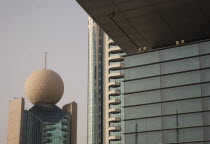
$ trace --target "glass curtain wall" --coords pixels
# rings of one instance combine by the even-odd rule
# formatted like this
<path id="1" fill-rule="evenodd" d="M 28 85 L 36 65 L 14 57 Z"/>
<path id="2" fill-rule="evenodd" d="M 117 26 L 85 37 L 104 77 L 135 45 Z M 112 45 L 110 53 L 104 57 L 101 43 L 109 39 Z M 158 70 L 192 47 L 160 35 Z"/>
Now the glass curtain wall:
<path id="1" fill-rule="evenodd" d="M 90 18 L 89 17 L 88 22 L 89 44 L 89 48 L 88 53 L 89 51 L 88 66 L 88 144 L 101 144 L 103 140 L 103 121 L 102 123 L 103 116 L 102 112 L 103 108 L 103 99 L 102 101 L 103 93 L 103 33 L 96 23 Z"/>
<path id="2" fill-rule="evenodd" d="M 180 144 L 184 143 L 193 144 L 210 144 L 210 42 L 203 42 L 195 44 L 159 50 L 128 56 L 125 59 L 125 120 L 125 135 L 126 143 L 133 144 L 158 144 L 163 143 L 172 144 L 176 143 Z"/>

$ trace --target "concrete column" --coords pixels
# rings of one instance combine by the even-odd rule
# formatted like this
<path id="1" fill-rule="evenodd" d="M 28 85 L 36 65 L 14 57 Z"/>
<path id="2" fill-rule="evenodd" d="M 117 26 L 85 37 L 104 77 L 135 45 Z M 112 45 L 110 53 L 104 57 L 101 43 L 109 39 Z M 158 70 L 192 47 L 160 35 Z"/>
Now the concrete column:
<path id="1" fill-rule="evenodd" d="M 10 102 L 9 111 L 9 116 L 8 127 L 8 131 L 7 144 L 22 144 L 23 125 L 24 109 L 24 107 L 25 103 L 24 98 L 18 98 L 20 99 L 15 99 Z"/>

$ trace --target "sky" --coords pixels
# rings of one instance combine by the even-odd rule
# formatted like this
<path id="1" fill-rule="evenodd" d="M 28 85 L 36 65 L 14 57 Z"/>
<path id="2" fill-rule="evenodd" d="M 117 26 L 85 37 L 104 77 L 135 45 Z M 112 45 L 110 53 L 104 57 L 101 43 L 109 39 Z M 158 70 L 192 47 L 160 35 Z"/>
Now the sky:
<path id="1" fill-rule="evenodd" d="M 26 102 L 26 106 L 28 109 L 32 106 L 26 97 L 24 91 L 24 83 L 28 76 L 34 71 L 44 68 L 44 53 L 48 51 L 47 68 L 56 71 L 63 79 L 65 88 L 63 97 L 58 104 L 59 108 L 65 104 L 75 100 L 78 104 L 78 144 L 87 144 L 87 84 L 88 52 L 88 32 L 87 25 L 88 27 L 87 15 L 75 0 L 0 0 L 0 110 L 1 108 L 0 117 L 0 144 L 6 144 L 7 134 L 9 101 L 16 97 L 25 97 Z"/>

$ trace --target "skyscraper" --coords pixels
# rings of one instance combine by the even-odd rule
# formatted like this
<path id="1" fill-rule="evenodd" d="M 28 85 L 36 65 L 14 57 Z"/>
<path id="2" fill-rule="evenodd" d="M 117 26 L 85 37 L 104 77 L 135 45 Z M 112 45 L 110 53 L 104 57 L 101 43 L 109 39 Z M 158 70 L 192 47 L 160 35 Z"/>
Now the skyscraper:
<path id="1" fill-rule="evenodd" d="M 29 76 L 26 82 L 25 87 L 25 91 L 27 96 L 30 101 L 34 106 L 28 110 L 24 110 L 24 98 L 16 99 L 10 102 L 10 107 L 8 133 L 8 144 L 46 144 L 44 143 L 53 144 L 76 144 L 76 134 L 73 135 L 72 133 L 76 133 L 76 116 L 77 106 L 75 102 L 68 104 L 64 106 L 63 110 L 55 105 L 61 98 L 63 94 L 64 90 L 64 86 L 62 80 L 58 74 L 51 70 L 46 69 L 42 69 L 34 72 Z"/>
<path id="2" fill-rule="evenodd" d="M 103 130 L 103 53 L 104 49 L 103 48 L 103 32 L 94 21 L 90 18 L 88 18 L 88 32 L 89 30 L 88 37 L 89 41 L 88 60 L 89 58 L 88 67 L 88 144 L 102 144 Z"/>
<path id="3" fill-rule="evenodd" d="M 102 31 L 100 27 L 89 17 L 88 20 L 89 42 L 89 70 L 88 101 L 88 144 L 103 144 L 101 143 L 110 144 L 116 143 L 120 144 L 123 143 L 122 132 L 124 128 L 121 120 L 123 116 L 122 108 L 123 104 L 123 79 L 124 75 L 121 69 L 123 68 L 123 55 L 125 55 L 121 48 L 120 48 L 110 39 L 108 35 Z"/>

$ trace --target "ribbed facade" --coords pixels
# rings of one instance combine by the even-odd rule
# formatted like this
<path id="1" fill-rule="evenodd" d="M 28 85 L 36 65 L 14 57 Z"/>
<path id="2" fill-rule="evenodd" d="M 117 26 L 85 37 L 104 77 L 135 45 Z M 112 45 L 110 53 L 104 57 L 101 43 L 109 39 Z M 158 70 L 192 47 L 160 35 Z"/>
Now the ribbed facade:
<path id="1" fill-rule="evenodd" d="M 38 144 L 42 144 L 42 132 L 41 132 L 43 128 L 42 129 L 42 124 L 40 120 L 32 114 L 27 112 L 26 110 L 24 113 L 24 125 L 23 130 L 24 128 L 23 135 L 23 144 L 33 144 L 37 143 Z"/>
<path id="2" fill-rule="evenodd" d="M 124 125 L 122 120 L 124 117 L 124 110 L 121 108 L 124 104 L 124 96 L 123 98 L 124 90 L 124 81 L 123 83 L 124 77 L 124 70 L 123 72 L 124 64 L 124 57 L 125 53 L 110 39 L 109 38 L 108 45 L 108 82 L 109 84 L 107 85 L 108 89 L 108 95 L 109 101 L 108 101 L 109 105 L 108 107 L 109 117 L 108 116 L 109 122 L 108 120 L 109 127 L 108 129 L 109 137 L 108 139 L 110 144 L 123 144 L 123 140 L 124 140 L 122 133 L 124 130 Z M 119 85 L 114 85 L 116 84 L 111 85 L 111 83 L 119 83 Z M 117 102 L 111 103 L 110 101 L 114 101 L 112 100 L 119 101 Z M 112 111 L 112 110 L 120 109 L 120 111 Z"/>

